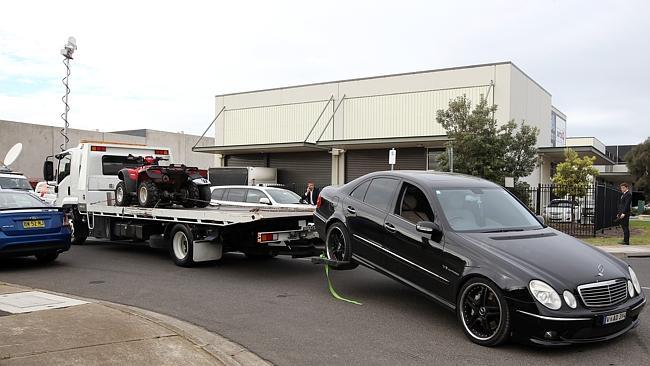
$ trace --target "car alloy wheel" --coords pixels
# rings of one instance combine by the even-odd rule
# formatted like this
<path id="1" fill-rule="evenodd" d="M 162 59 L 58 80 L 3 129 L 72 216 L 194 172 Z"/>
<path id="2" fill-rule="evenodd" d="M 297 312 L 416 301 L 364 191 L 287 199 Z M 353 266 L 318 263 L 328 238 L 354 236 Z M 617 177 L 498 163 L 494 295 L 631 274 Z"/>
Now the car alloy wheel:
<path id="1" fill-rule="evenodd" d="M 498 289 L 491 282 L 481 278 L 477 278 L 470 281 L 463 286 L 459 300 L 458 307 L 458 314 L 466 335 L 474 342 L 486 346 L 494 346 L 500 344 L 507 338 L 510 326 L 510 319 L 508 306 L 504 297 L 498 293 Z"/>
<path id="2" fill-rule="evenodd" d="M 346 240 L 341 228 L 337 227 L 333 227 L 330 231 L 327 242 L 326 250 L 328 259 L 336 260 L 341 261 L 345 260 Z"/>

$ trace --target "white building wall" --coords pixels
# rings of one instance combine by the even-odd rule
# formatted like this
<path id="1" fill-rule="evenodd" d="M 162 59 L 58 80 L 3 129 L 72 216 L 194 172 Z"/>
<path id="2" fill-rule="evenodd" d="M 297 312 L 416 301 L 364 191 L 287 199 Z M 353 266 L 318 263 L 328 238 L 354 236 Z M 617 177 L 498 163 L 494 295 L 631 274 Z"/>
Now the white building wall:
<path id="1" fill-rule="evenodd" d="M 538 147 L 551 146 L 551 112 L 552 108 L 551 95 L 529 78 L 516 67 L 512 67 L 510 78 L 510 92 L 509 119 L 513 119 L 518 123 L 525 121 L 528 125 L 532 125 L 538 127 L 540 132 L 538 136 Z"/>

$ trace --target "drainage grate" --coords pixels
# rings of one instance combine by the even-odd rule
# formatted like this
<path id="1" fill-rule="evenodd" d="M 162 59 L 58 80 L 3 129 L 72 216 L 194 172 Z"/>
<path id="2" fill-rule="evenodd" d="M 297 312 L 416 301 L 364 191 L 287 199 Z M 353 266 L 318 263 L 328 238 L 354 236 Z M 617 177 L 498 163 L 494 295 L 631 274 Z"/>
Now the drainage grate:
<path id="1" fill-rule="evenodd" d="M 68 307 L 77 305 L 86 304 L 87 302 L 75 299 L 55 295 L 37 291 L 30 291 L 26 292 L 23 292 L 0 295 L 0 312 L 7 312 L 15 314 L 20 313 L 26 313 L 36 311 Z"/>

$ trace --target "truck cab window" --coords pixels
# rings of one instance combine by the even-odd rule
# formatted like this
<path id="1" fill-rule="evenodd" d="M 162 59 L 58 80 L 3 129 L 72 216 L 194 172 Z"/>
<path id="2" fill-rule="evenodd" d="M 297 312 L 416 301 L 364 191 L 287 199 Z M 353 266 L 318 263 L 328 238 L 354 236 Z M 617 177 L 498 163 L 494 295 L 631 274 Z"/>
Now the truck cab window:
<path id="1" fill-rule="evenodd" d="M 67 155 L 59 160 L 57 183 L 60 183 L 63 179 L 69 175 L 70 175 L 71 164 L 71 160 L 69 155 Z"/>
<path id="2" fill-rule="evenodd" d="M 433 221 L 434 217 L 431 207 L 424 193 L 418 188 L 408 183 L 404 183 L 402 187 L 398 201 L 396 206 L 395 213 L 406 220 L 414 224 L 421 221 Z"/>

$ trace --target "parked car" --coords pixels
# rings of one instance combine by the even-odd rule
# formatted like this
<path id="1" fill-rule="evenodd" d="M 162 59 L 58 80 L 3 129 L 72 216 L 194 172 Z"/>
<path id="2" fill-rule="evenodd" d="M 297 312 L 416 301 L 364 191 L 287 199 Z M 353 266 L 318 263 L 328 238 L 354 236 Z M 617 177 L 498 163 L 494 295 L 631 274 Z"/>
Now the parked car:
<path id="1" fill-rule="evenodd" d="M 216 205 L 230 205 L 260 207 L 266 207 L 270 206 L 275 207 L 304 209 L 315 208 L 315 206 L 303 204 L 300 196 L 290 190 L 274 187 L 249 186 L 241 185 L 234 185 L 230 186 L 211 186 L 212 196 L 211 204 Z"/>
<path id="2" fill-rule="evenodd" d="M 0 173 L 0 189 L 7 189 L 28 191 L 32 191 L 32 187 L 29 182 L 27 178 L 23 175 L 19 173 Z"/>
<path id="3" fill-rule="evenodd" d="M 569 223 L 571 222 L 582 223 L 582 206 L 577 202 L 565 199 L 554 199 L 542 210 L 542 215 L 546 220 L 556 222 L 565 222 Z M 572 209 L 573 211 L 573 221 L 572 218 Z"/>
<path id="4" fill-rule="evenodd" d="M 41 262 L 50 262 L 55 260 L 61 252 L 67 251 L 70 247 L 70 228 L 66 217 L 62 209 L 52 207 L 36 197 L 31 192 L 14 190 L 8 190 L 2 189 L 0 193 L 0 257 L 29 256 L 34 255 Z"/>
<path id="5" fill-rule="evenodd" d="M 647 301 L 634 272 L 626 263 L 596 248 L 542 224 L 541 220 L 503 188 L 483 179 L 455 174 L 418 171 L 373 172 L 340 187 L 326 187 L 321 192 L 314 218 L 319 236 L 326 240 L 326 258 L 334 268 L 351 268 L 360 263 L 411 287 L 457 314 L 462 330 L 471 341 L 484 346 L 495 346 L 511 338 L 541 345 L 560 345 L 607 340 L 621 335 L 639 324 L 638 316 Z"/>
<path id="6" fill-rule="evenodd" d="M 33 192 L 41 199 L 51 205 L 55 203 L 57 195 L 54 190 L 56 182 L 49 182 L 41 181 L 43 182 L 38 182 Z"/>

